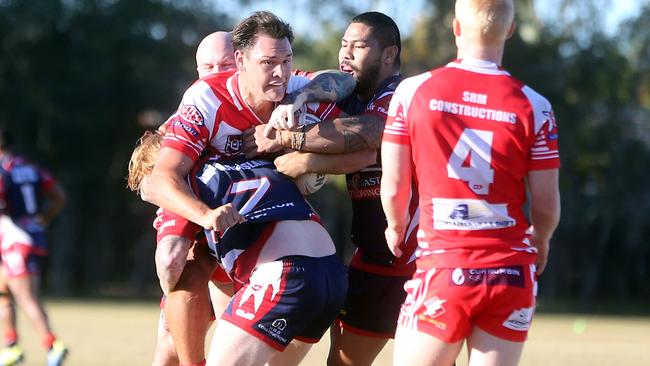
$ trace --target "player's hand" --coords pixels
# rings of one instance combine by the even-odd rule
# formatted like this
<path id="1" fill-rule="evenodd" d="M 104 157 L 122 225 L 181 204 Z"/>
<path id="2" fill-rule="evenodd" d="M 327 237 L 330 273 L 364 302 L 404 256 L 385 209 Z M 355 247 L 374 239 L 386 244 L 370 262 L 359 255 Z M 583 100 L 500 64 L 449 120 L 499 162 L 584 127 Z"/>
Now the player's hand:
<path id="1" fill-rule="evenodd" d="M 215 208 L 209 211 L 207 215 L 204 216 L 204 220 L 201 224 L 204 228 L 216 231 L 223 231 L 235 225 L 244 221 L 244 218 L 231 203 Z"/>
<path id="2" fill-rule="evenodd" d="M 279 133 L 274 130 L 271 130 L 271 135 L 267 137 L 264 130 L 265 126 L 263 125 L 259 125 L 254 128 L 251 128 L 244 131 L 244 150 L 246 157 L 251 158 L 264 153 L 273 153 L 281 150 L 282 146 Z"/>
<path id="3" fill-rule="evenodd" d="M 405 235 L 405 228 L 392 228 L 389 226 L 385 231 L 385 237 L 389 248 L 395 257 L 401 257 L 402 251 L 400 247 Z"/>
<path id="4" fill-rule="evenodd" d="M 276 167 L 279 172 L 288 176 L 295 178 L 308 172 L 307 170 L 309 154 L 307 153 L 296 152 L 292 152 L 280 156 L 275 159 L 274 163 Z"/>
<path id="5" fill-rule="evenodd" d="M 273 129 L 280 130 L 290 130 L 297 127 L 299 119 L 297 114 L 300 108 L 304 105 L 305 99 L 302 94 L 297 94 L 283 104 L 278 105 L 274 110 L 264 130 L 264 135 L 269 137 L 273 130 Z"/>
<path id="6" fill-rule="evenodd" d="M 531 230 L 531 244 L 537 249 L 536 270 L 537 275 L 541 275 L 545 269 L 547 263 L 550 247 L 550 238 L 542 238 L 537 235 L 534 227 L 528 229 Z"/>

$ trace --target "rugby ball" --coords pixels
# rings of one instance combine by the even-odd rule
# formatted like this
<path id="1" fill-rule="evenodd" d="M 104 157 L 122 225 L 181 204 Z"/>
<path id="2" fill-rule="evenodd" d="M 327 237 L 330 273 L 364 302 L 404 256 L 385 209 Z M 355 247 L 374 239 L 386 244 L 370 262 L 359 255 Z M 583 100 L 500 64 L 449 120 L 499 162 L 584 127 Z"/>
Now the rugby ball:
<path id="1" fill-rule="evenodd" d="M 295 178 L 294 181 L 300 192 L 304 195 L 309 195 L 314 193 L 320 189 L 325 184 L 327 180 L 327 176 L 325 174 L 315 173 L 307 173 L 302 175 Z"/>

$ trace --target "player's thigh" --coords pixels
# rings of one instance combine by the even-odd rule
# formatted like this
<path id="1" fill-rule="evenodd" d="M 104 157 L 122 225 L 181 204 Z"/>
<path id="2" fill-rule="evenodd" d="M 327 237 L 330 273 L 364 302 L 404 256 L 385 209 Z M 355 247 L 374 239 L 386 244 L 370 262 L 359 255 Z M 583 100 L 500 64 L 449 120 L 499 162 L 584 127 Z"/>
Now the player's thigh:
<path id="1" fill-rule="evenodd" d="M 398 366 L 448 366 L 453 365 L 462 347 L 463 341 L 448 343 L 432 336 L 404 326 L 398 326 L 396 332 L 393 354 L 393 365 Z"/>
<path id="2" fill-rule="evenodd" d="M 267 343 L 227 321 L 222 320 L 217 323 L 208 354 L 207 365 L 232 366 L 262 365 L 268 360 L 272 359 L 279 351 L 271 347 Z"/>
<path id="3" fill-rule="evenodd" d="M 388 341 L 388 338 L 382 338 L 362 335 L 345 328 L 341 328 L 337 325 L 332 327 L 331 345 L 328 358 L 328 365 L 332 366 L 337 365 L 371 365 L 372 363 Z"/>
<path id="4" fill-rule="evenodd" d="M 518 364 L 523 350 L 524 342 L 516 342 L 510 341 L 497 337 L 486 332 L 477 327 L 474 327 L 472 333 L 468 339 L 469 362 L 469 366 L 486 366 L 495 365 L 506 366 Z"/>
<path id="5" fill-rule="evenodd" d="M 276 354 L 273 357 L 266 365 L 269 366 L 283 366 L 298 365 L 304 358 L 310 350 L 314 344 L 300 341 L 294 339 L 285 349 L 284 351 Z"/>

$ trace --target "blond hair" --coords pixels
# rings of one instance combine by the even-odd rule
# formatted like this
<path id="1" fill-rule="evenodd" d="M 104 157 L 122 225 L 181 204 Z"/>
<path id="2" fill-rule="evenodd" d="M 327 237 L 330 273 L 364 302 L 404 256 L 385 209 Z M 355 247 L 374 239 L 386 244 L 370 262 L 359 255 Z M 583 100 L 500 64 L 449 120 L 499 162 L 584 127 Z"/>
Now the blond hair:
<path id="1" fill-rule="evenodd" d="M 469 33 L 474 38 L 483 42 L 491 44 L 504 42 L 507 37 L 514 20 L 514 5 L 513 0 L 457 0 L 455 4 L 455 16 L 462 28 L 464 33 Z"/>
<path id="2" fill-rule="evenodd" d="M 143 179 L 151 173 L 155 164 L 162 143 L 163 137 L 159 131 L 146 131 L 140 139 L 138 140 L 137 145 L 132 154 L 129 163 L 128 168 L 127 187 L 133 191 L 141 192 L 140 191 Z"/>

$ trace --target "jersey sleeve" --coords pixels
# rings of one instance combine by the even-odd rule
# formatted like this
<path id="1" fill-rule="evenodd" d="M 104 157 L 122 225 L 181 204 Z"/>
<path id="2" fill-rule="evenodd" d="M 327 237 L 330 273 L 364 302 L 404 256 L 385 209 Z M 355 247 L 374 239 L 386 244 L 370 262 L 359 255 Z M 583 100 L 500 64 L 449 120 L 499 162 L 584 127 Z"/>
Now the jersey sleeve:
<path id="1" fill-rule="evenodd" d="M 315 74 L 314 72 L 303 70 L 297 69 L 295 69 L 291 71 L 292 75 L 298 76 L 305 77 L 311 80 L 312 79 L 314 78 Z"/>
<path id="2" fill-rule="evenodd" d="M 336 103 L 316 102 L 312 102 L 306 104 L 301 108 L 300 125 L 307 125 L 320 122 L 325 120 L 329 120 L 337 118 L 341 116 L 343 112 L 337 107 Z"/>
<path id="3" fill-rule="evenodd" d="M 287 93 L 291 93 L 297 90 L 302 88 L 310 82 L 311 81 L 307 77 L 303 76 L 294 75 L 292 74 L 289 79 L 287 87 Z"/>
<path id="4" fill-rule="evenodd" d="M 560 167 L 560 160 L 558 138 L 558 128 L 551 105 L 545 98 L 528 87 L 521 89 L 528 98 L 533 110 L 535 140 L 530 149 L 529 158 L 529 170 L 537 170 L 556 169 Z"/>
<path id="5" fill-rule="evenodd" d="M 196 161 L 208 144 L 214 133 L 216 115 L 221 103 L 208 84 L 204 81 L 200 80 L 187 90 L 177 110 L 166 123 L 167 127 L 162 147 L 168 147 L 184 153 L 194 161 Z"/>
<path id="6" fill-rule="evenodd" d="M 398 86 L 391 98 L 390 101 L 387 112 L 387 118 L 382 141 L 406 145 L 410 145 L 410 141 L 407 123 L 407 112 L 408 97 L 406 94 L 406 90 L 402 86 L 408 82 L 408 78 Z"/>

